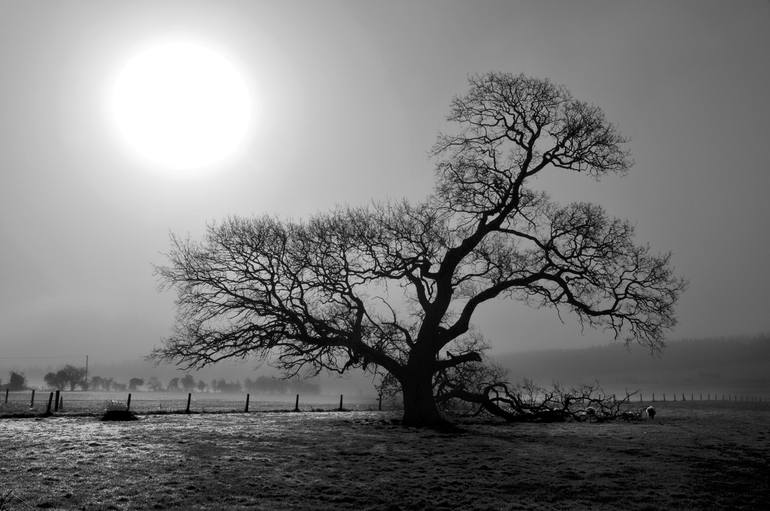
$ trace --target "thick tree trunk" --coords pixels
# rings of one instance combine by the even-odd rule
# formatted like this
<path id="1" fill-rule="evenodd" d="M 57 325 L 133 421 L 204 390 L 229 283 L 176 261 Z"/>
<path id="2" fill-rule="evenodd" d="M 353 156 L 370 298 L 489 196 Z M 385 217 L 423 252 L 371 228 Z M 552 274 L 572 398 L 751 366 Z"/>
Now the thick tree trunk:
<path id="1" fill-rule="evenodd" d="M 413 373 L 408 375 L 401 380 L 404 408 L 403 424 L 408 426 L 425 427 L 443 427 L 449 424 L 438 410 L 433 394 L 432 379 L 432 373 L 429 369 Z"/>

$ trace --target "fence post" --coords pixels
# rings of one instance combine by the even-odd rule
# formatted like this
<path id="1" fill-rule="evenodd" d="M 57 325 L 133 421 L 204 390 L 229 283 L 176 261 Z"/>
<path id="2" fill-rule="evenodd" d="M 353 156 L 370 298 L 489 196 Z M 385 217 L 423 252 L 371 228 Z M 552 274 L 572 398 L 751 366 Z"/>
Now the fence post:
<path id="1" fill-rule="evenodd" d="M 652 396 L 651 402 L 655 402 L 655 394 L 653 391 Z"/>
<path id="2" fill-rule="evenodd" d="M 691 399 L 689 400 L 694 401 L 694 396 L 692 392 L 691 393 Z"/>
<path id="3" fill-rule="evenodd" d="M 46 411 L 46 415 L 50 415 L 51 413 L 52 399 L 53 401 L 54 393 L 52 392 L 49 393 L 49 398 Z"/>
<path id="4" fill-rule="evenodd" d="M 63 393 L 59 398 L 59 407 L 58 407 L 60 411 L 62 411 L 64 410 L 63 403 Z"/>
<path id="5" fill-rule="evenodd" d="M 340 397 L 339 411 L 343 411 L 343 394 L 341 394 Z"/>
<path id="6" fill-rule="evenodd" d="M 297 394 L 296 397 L 295 402 L 295 406 L 294 410 L 295 412 L 299 412 L 299 394 Z"/>
<path id="7" fill-rule="evenodd" d="M 8 402 L 9 392 L 9 388 L 6 388 L 5 397 L 5 404 L 9 403 Z"/>
<path id="8" fill-rule="evenodd" d="M 35 389 L 32 389 L 31 399 L 30 404 L 30 408 L 32 408 L 34 407 L 35 395 Z"/>
<path id="9" fill-rule="evenodd" d="M 247 393 L 246 398 L 246 400 L 244 412 L 247 413 L 249 412 L 249 407 L 250 395 L 251 394 Z"/>
<path id="10" fill-rule="evenodd" d="M 681 396 L 682 400 L 681 398 L 682 401 L 686 401 L 685 396 L 685 395 L 683 392 Z"/>
<path id="11" fill-rule="evenodd" d="M 60 390 L 56 390 L 55 393 L 55 399 L 54 408 L 54 412 L 57 412 L 59 408 L 59 402 L 60 394 Z"/>
<path id="12" fill-rule="evenodd" d="M 129 393 L 127 398 L 126 411 L 127 412 L 131 411 L 130 410 L 131 400 L 131 393 Z"/>
<path id="13" fill-rule="evenodd" d="M 662 397 L 662 398 L 665 403 L 666 399 L 666 394 L 664 393 L 663 392 Z"/>
<path id="14" fill-rule="evenodd" d="M 379 393 L 378 400 L 378 411 L 382 411 L 382 393 Z"/>
<path id="15" fill-rule="evenodd" d="M 192 393 L 188 393 L 187 403 L 185 413 L 190 413 L 191 394 Z"/>

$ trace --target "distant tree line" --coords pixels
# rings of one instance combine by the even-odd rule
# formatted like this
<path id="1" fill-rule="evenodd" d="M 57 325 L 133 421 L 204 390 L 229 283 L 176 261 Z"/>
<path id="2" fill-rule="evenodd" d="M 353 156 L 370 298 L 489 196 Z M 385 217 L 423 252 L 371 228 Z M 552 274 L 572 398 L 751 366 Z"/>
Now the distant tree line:
<path id="1" fill-rule="evenodd" d="M 279 394 L 293 393 L 312 394 L 316 394 L 320 393 L 320 385 L 301 380 L 289 380 L 272 377 L 260 376 L 254 380 L 244 379 L 244 386 L 249 392 Z"/>
<path id="2" fill-rule="evenodd" d="M 298 380 L 288 380 L 272 377 L 260 376 L 253 380 L 246 378 L 242 383 L 237 380 L 231 382 L 224 379 L 213 379 L 209 384 L 202 380 L 197 380 L 190 374 L 170 379 L 165 386 L 155 375 L 146 380 L 138 377 L 129 378 L 128 383 L 120 383 L 113 378 L 96 375 L 88 378 L 85 368 L 67 365 L 57 371 L 48 373 L 43 377 L 48 388 L 76 390 L 78 388 L 85 390 L 112 392 L 139 391 L 138 390 L 177 392 L 211 392 L 236 393 L 245 391 L 256 393 L 282 394 L 291 393 L 318 394 L 320 390 L 319 384 Z M 12 372 L 9 386 L 10 390 L 23 390 L 26 386 L 26 381 L 22 375 Z"/>

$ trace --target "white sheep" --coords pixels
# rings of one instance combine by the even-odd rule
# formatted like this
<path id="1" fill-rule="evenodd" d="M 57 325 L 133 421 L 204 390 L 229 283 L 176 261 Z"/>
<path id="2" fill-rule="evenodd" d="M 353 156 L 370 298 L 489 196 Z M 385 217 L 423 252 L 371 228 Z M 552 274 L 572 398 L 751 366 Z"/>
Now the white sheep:
<path id="1" fill-rule="evenodd" d="M 646 413 L 649 418 L 649 419 L 653 420 L 655 417 L 656 411 L 654 407 L 652 406 L 648 406 L 645 410 Z"/>

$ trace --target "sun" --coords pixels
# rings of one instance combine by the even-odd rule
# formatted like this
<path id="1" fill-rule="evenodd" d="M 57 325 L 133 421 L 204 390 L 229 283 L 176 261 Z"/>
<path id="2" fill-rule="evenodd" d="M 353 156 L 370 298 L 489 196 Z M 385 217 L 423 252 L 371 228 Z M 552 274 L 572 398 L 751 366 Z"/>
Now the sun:
<path id="1" fill-rule="evenodd" d="M 113 120 L 123 141 L 150 164 L 174 171 L 206 168 L 222 161 L 235 152 L 245 140 L 251 119 L 252 101 L 245 80 L 234 64 L 222 54 L 198 43 L 187 41 L 166 41 L 152 44 L 129 59 L 117 76 L 111 91 L 109 106 Z"/>

